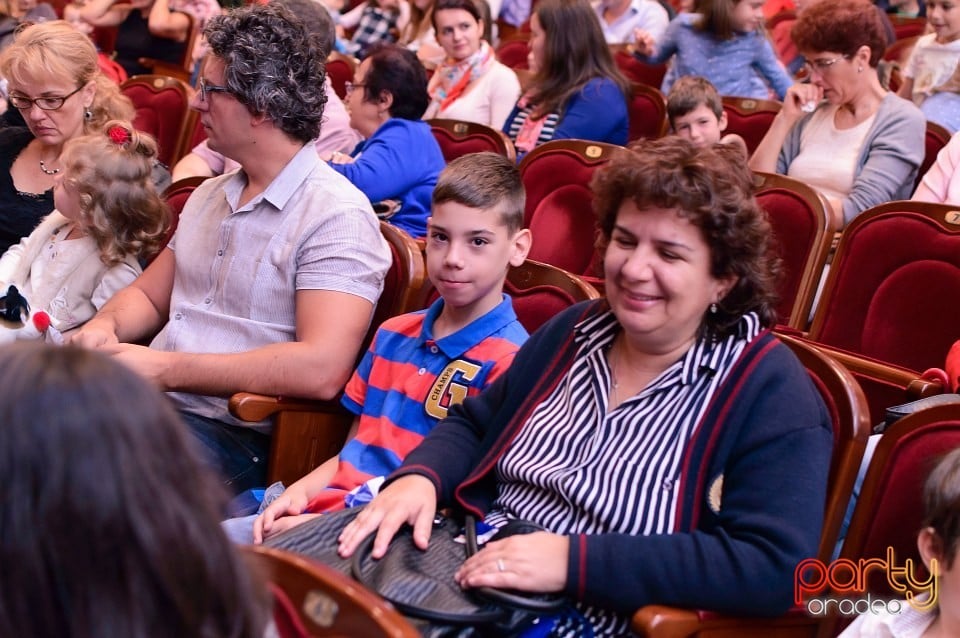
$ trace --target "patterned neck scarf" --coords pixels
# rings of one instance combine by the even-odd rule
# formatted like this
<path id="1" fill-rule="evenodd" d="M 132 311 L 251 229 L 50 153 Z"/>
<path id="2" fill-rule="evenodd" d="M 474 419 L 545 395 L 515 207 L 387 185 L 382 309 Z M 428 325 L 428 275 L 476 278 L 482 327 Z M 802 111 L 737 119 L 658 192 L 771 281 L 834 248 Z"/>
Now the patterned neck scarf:
<path id="1" fill-rule="evenodd" d="M 484 75 L 492 66 L 495 62 L 493 50 L 486 41 L 481 40 L 479 49 L 468 58 L 457 62 L 447 57 L 435 71 L 428 86 L 428 90 L 432 101 L 427 110 L 429 117 L 433 117 L 440 111 L 444 110 L 458 98 L 466 89 L 470 83 Z"/>

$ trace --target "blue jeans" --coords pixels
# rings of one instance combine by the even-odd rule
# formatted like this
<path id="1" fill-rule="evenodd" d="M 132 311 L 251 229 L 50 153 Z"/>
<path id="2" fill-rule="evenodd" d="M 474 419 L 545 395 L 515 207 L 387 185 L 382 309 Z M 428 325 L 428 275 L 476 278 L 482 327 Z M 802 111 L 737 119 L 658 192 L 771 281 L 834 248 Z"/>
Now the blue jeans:
<path id="1" fill-rule="evenodd" d="M 270 443 L 270 436 L 249 428 L 235 426 L 215 419 L 181 411 L 180 415 L 182 420 L 201 444 L 201 453 L 207 464 L 220 474 L 226 486 L 235 494 L 266 484 L 266 468 Z"/>

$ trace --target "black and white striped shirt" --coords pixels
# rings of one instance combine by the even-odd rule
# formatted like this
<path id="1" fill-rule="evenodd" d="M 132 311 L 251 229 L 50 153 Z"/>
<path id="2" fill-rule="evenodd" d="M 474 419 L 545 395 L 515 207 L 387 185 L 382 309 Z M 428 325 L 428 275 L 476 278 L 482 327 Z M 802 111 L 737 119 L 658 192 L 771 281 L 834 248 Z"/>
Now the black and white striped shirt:
<path id="1" fill-rule="evenodd" d="M 498 496 L 486 520 L 497 526 L 514 517 L 534 521 L 557 534 L 595 534 L 611 532 L 640 535 L 671 533 L 674 529 L 681 461 L 686 447 L 712 398 L 748 342 L 757 336 L 762 328 L 755 313 L 744 316 L 733 335 L 719 342 L 701 337 L 687 353 L 639 392 L 608 413 L 611 374 L 606 355 L 621 327 L 611 311 L 576 325 L 578 351 L 568 374 L 533 412 L 497 465 Z M 593 623 L 598 636 L 628 634 L 628 618 L 586 607 L 581 610 Z"/>

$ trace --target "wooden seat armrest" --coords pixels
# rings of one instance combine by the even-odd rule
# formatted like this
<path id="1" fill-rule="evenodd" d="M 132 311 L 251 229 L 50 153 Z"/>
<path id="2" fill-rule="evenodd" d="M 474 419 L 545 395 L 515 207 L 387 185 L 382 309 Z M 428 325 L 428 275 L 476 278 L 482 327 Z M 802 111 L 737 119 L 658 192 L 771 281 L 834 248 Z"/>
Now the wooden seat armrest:
<path id="1" fill-rule="evenodd" d="M 649 638 L 763 638 L 815 638 L 820 620 L 809 616 L 797 609 L 777 618 L 754 618 L 729 616 L 707 611 L 683 609 L 659 605 L 648 605 L 635 612 L 632 621 L 632 629 L 637 635 Z"/>
<path id="2" fill-rule="evenodd" d="M 927 397 L 942 394 L 947 391 L 940 380 L 929 379 L 921 377 L 911 380 L 906 389 L 907 396 L 909 400 L 916 400 Z"/>
<path id="3" fill-rule="evenodd" d="M 908 400 L 913 400 L 944 393 L 945 389 L 941 381 L 934 379 L 927 379 L 916 371 L 891 364 L 880 362 L 863 356 L 815 343 L 817 347 L 835 359 L 852 372 L 868 377 L 882 379 L 886 381 L 904 387 Z"/>
<path id="4" fill-rule="evenodd" d="M 326 401 L 283 397 L 244 392 L 238 392 L 231 397 L 228 404 L 229 412 L 235 417 L 243 421 L 250 422 L 262 421 L 271 417 L 282 411 L 309 412 L 324 414 L 337 414 L 343 411 L 338 400 Z"/>
<path id="5" fill-rule="evenodd" d="M 328 459 L 338 454 L 342 447 L 355 416 L 340 405 L 339 398 L 327 401 L 271 396 L 242 392 L 232 396 L 229 401 L 229 412 L 242 421 L 256 422 L 274 418 L 267 478 L 269 483 L 280 481 L 288 486 Z"/>
<path id="6" fill-rule="evenodd" d="M 694 634 L 700 626 L 700 617 L 695 611 L 659 605 L 648 605 L 635 612 L 632 619 L 632 630 L 640 636 L 656 636 L 660 638 L 685 638 Z"/>

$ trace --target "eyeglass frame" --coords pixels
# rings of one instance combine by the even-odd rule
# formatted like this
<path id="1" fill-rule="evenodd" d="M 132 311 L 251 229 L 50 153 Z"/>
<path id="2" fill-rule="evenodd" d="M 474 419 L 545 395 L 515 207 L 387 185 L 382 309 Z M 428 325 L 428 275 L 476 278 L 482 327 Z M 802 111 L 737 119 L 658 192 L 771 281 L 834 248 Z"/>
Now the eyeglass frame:
<path id="1" fill-rule="evenodd" d="M 818 59 L 810 61 L 805 61 L 803 64 L 809 73 L 817 72 L 817 73 L 822 74 L 827 71 L 842 59 L 849 59 L 852 57 L 847 54 L 842 54 L 830 59 Z"/>
<path id="2" fill-rule="evenodd" d="M 66 101 L 71 97 L 83 89 L 87 85 L 81 85 L 70 93 L 64 96 L 43 96 L 36 98 L 30 98 L 25 96 L 10 94 L 9 97 L 10 102 L 17 110 L 26 111 L 30 110 L 35 105 L 42 110 L 47 111 L 56 111 L 62 108 Z M 40 100 L 57 101 L 56 106 L 45 106 L 40 103 Z M 16 101 L 21 101 L 27 105 L 19 106 Z"/>
<path id="3" fill-rule="evenodd" d="M 220 85 L 208 84 L 202 76 L 198 78 L 198 85 L 201 102 L 208 103 L 208 93 L 223 93 L 232 94 L 234 93 L 229 87 Z"/>
<path id="4" fill-rule="evenodd" d="M 362 88 L 366 86 L 366 83 L 355 83 L 347 80 L 344 84 L 345 95 L 349 95 L 354 90 L 358 88 Z"/>

